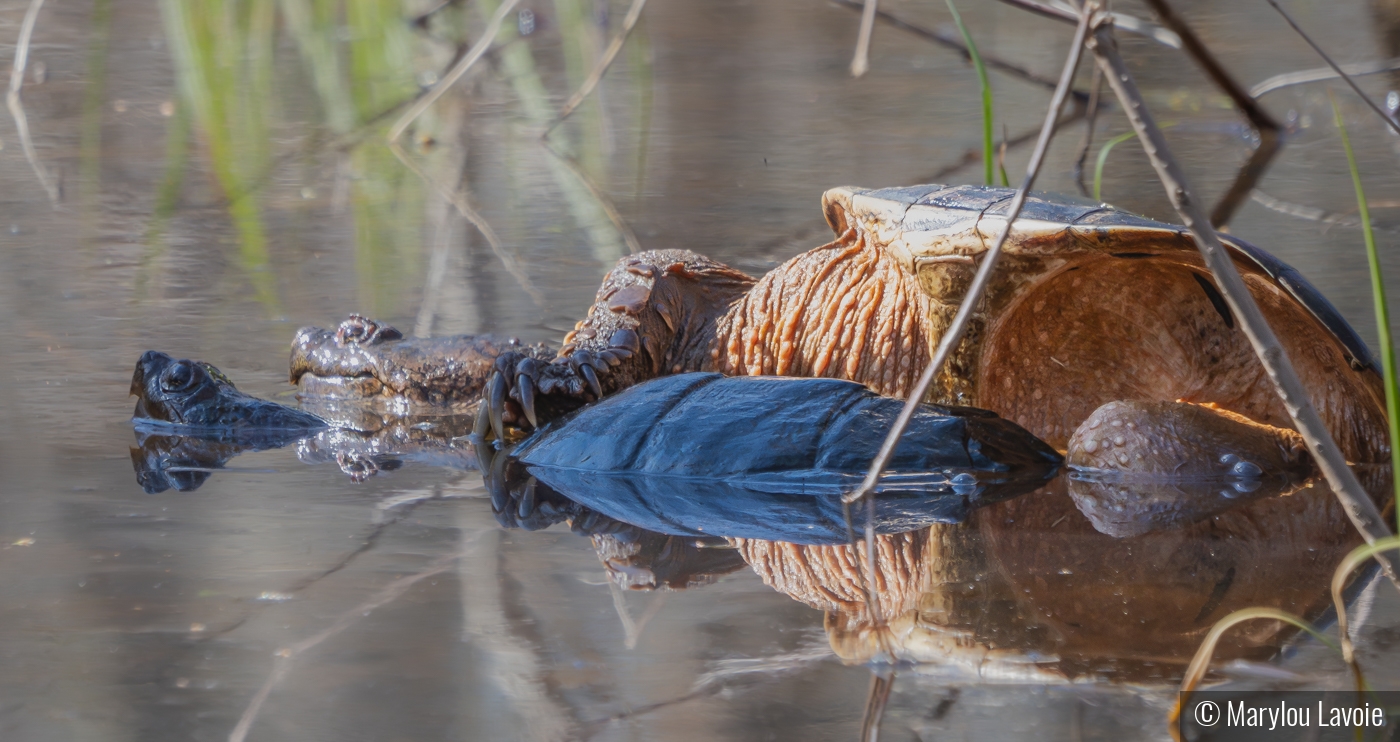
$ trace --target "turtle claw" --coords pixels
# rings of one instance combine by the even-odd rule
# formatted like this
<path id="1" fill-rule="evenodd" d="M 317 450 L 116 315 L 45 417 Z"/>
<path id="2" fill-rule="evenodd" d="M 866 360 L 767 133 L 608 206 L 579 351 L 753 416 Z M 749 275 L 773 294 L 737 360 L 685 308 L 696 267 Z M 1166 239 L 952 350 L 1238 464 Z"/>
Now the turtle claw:
<path id="1" fill-rule="evenodd" d="M 536 491 L 537 481 L 535 477 L 530 477 L 525 486 L 523 494 L 519 502 L 517 510 L 518 517 L 522 520 L 527 519 L 534 511 L 536 507 L 537 495 Z"/>
<path id="2" fill-rule="evenodd" d="M 594 395 L 596 399 L 600 399 L 603 395 L 601 385 L 594 369 L 591 365 L 585 364 L 580 364 L 578 368 L 581 374 L 587 382 L 590 390 Z"/>
<path id="3" fill-rule="evenodd" d="M 478 405 L 478 412 L 473 429 L 473 434 L 478 437 L 484 439 L 488 432 L 493 432 L 491 427 L 492 423 L 490 415 L 490 406 L 488 401 L 484 400 Z"/>
<path id="4" fill-rule="evenodd" d="M 533 428 L 539 428 L 536 412 L 534 396 L 535 392 L 532 377 L 526 373 L 519 373 L 516 378 L 518 395 L 525 417 Z"/>
<path id="5" fill-rule="evenodd" d="M 548 363 L 520 353 L 506 352 L 497 357 L 493 373 L 485 386 L 484 417 L 479 413 L 478 426 L 487 425 L 497 439 L 505 439 L 506 424 L 527 429 L 537 428 L 557 415 L 605 396 L 602 374 L 611 373 L 635 352 L 624 342 L 606 350 L 572 349 Z M 629 331 L 620 338 L 635 344 L 635 334 Z"/>
<path id="6" fill-rule="evenodd" d="M 490 422 L 494 433 L 498 439 L 504 439 L 505 427 L 503 421 L 504 417 L 506 393 L 506 379 L 498 369 L 492 376 L 488 384 L 487 393 L 487 398 L 484 403 L 488 405 Z"/>

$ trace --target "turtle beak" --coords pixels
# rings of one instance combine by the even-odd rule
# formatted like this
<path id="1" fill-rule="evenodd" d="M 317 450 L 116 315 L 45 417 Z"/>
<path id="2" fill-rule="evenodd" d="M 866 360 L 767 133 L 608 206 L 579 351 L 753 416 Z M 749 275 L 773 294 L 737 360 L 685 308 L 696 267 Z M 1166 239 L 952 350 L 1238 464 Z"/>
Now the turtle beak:
<path id="1" fill-rule="evenodd" d="M 145 393 L 147 380 L 158 377 L 162 370 L 172 362 L 172 358 L 167 354 L 151 350 L 143 354 L 136 365 L 128 395 L 140 396 Z"/>

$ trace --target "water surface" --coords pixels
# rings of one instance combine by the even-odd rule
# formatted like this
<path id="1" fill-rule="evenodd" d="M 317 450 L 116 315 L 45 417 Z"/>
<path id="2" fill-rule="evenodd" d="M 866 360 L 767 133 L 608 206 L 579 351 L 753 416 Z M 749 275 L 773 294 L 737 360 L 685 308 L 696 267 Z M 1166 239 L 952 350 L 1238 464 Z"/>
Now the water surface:
<path id="1" fill-rule="evenodd" d="M 249 739 L 858 739 L 872 681 L 892 668 L 865 663 L 860 641 L 833 639 L 824 612 L 773 588 L 746 566 L 689 591 L 629 591 L 610 581 L 592 542 L 559 525 L 539 532 L 501 528 L 477 473 L 416 462 L 354 482 L 334 463 L 305 464 L 293 447 L 241 455 L 196 491 L 145 494 L 132 473 L 129 384 L 133 361 L 149 348 L 213 362 L 255 395 L 286 395 L 286 348 L 298 325 L 331 323 L 356 310 L 424 334 L 491 331 L 555 340 L 586 310 L 601 274 L 629 248 L 598 200 L 537 143 L 540 131 L 621 23 L 624 4 L 530 0 L 532 33 L 506 42 L 424 119 L 406 144 L 434 179 L 466 190 L 541 298 L 537 304 L 475 231 L 382 145 L 384 118 L 449 65 L 459 41 L 480 34 L 480 9 L 450 9 L 418 30 L 401 19 L 432 4 L 359 3 L 334 13 L 260 0 L 219 17 L 208 2 L 49 2 L 39 15 L 23 97 L 39 163 L 62 193 L 55 209 L 24 156 L 12 120 L 0 118 L 0 313 L 10 331 L 0 379 L 0 585 L 0 738 L 25 740 L 226 739 L 247 716 Z M 979 164 L 956 167 L 981 141 L 976 77 L 957 55 L 893 28 L 877 26 L 871 72 L 858 81 L 846 74 L 858 19 L 849 8 L 814 2 L 653 3 L 602 86 L 556 134 L 646 248 L 688 247 L 757 274 L 829 238 L 817 204 L 827 186 L 980 181 Z M 1074 685 L 1031 675 L 965 676 L 932 659 L 898 668 L 881 730 L 892 739 L 1162 737 L 1176 660 L 1146 669 L 1117 652 Z M 989 549 L 1009 537 L 992 515 L 962 536 L 919 536 L 951 553 L 941 584 L 983 586 L 984 604 L 947 592 L 910 605 L 1016 634 L 1005 646 L 1043 654 L 1055 596 L 1076 584 L 1101 598 L 1132 587 L 1133 574 L 1103 572 L 1114 544 L 1061 492 L 1005 504 L 1005 518 L 1030 517 L 1008 559 Z M 1368 339 L 1376 334 L 1351 190 L 1323 84 L 1271 92 L 1265 103 L 1296 130 L 1259 189 L 1268 197 L 1242 207 L 1231 230 L 1299 267 Z M 1123 47 L 1183 162 L 1206 199 L 1223 192 L 1251 145 L 1240 119 L 1179 52 L 1125 36 Z M 1189 528 L 1155 540 L 1157 554 L 1218 554 L 1190 601 L 1150 590 L 1120 616 L 1095 610 L 1099 634 L 1163 640 L 1184 624 L 1204 629 L 1202 610 L 1225 574 L 1285 575 L 1335 562 L 1339 540 L 1296 533 L 1287 523 L 1331 523 L 1288 513 L 1255 550 L 1222 557 Z M 1179 4 L 1243 84 L 1321 64 L 1265 5 Z M 1071 29 L 999 4 L 962 8 L 983 50 L 1053 77 Z M 1397 139 L 1338 87 L 1379 223 L 1383 261 L 1395 270 Z M 1364 1 L 1296 6 L 1297 17 L 1344 62 L 1392 56 L 1389 27 Z M 1107 161 L 1103 197 L 1124 208 L 1168 219 L 1169 206 L 1135 143 L 1121 144 Z M 1358 641 L 1375 686 L 1395 686 L 1396 593 L 1381 584 Z M 1237 665 L 1235 674 L 1331 688 L 1347 683 L 1341 664 L 1315 644 L 1302 644 L 1274 665 Z M 998 127 L 1015 137 L 1039 125 L 1048 91 L 994 72 Z M 1052 151 L 1039 187 L 1070 193 L 1081 127 L 1067 128 Z M 933 28 L 949 25 L 942 2 L 892 0 L 880 8 Z M 0 5 L 0 55 L 10 56 L 27 3 Z M 1107 110 L 1096 141 L 1126 130 L 1122 114 Z M 1279 213 L 1279 201 L 1321 211 L 1322 222 Z M 1262 629 L 1254 664 L 1279 653 Z M 1362 84 L 1380 98 L 1396 83 L 1381 75 Z M 1023 146 L 1006 155 L 1013 179 L 1029 154 Z M 1261 576 L 1259 600 L 1289 595 Z M 254 717 L 248 710 L 270 677 L 277 681 Z"/>

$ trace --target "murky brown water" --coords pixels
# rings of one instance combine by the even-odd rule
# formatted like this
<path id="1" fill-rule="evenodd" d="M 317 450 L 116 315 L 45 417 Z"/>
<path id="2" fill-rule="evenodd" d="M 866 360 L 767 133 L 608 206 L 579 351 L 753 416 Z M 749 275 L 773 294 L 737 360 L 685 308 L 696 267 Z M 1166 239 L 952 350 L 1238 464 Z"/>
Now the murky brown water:
<path id="1" fill-rule="evenodd" d="M 365 3 L 301 32 L 284 13 L 298 3 L 251 2 L 219 38 L 259 64 L 194 67 L 180 56 L 181 8 L 212 15 L 212 3 L 51 0 L 39 14 L 23 96 L 39 162 L 62 193 L 52 208 L 6 115 L 0 122 L 0 313 L 10 330 L 0 369 L 0 637 L 0 740 L 226 739 L 249 717 L 248 739 L 858 739 L 872 679 L 891 668 L 866 663 L 874 638 L 845 586 L 771 588 L 747 565 L 689 591 L 623 591 L 610 582 L 591 541 L 558 526 L 536 533 L 499 527 L 477 473 L 418 462 L 353 483 L 334 463 L 304 464 L 293 447 L 241 455 L 196 491 L 144 494 L 131 471 L 131 364 L 148 347 L 213 362 L 255 395 L 286 395 L 286 348 L 295 329 L 360 311 L 430 334 L 487 330 L 556 339 L 588 305 L 599 277 L 628 247 L 585 188 L 536 144 L 541 116 L 560 104 L 621 20 L 626 4 L 528 0 L 534 32 L 504 47 L 436 108 L 411 147 L 436 177 L 462 184 L 543 297 L 537 307 L 476 232 L 381 147 L 382 127 L 357 148 L 348 138 L 450 62 L 462 16 L 451 10 L 422 33 L 400 23 L 397 3 Z M 1317 609 L 1347 533 L 1325 491 L 1261 501 L 1203 525 L 1120 539 L 1094 527 L 1093 508 L 1055 491 L 983 511 L 974 523 L 889 540 L 908 580 L 894 582 L 885 609 L 907 629 L 881 733 L 892 739 L 1112 739 L 1159 736 L 1183 653 L 1227 609 L 1262 603 Z M 559 131 L 646 248 L 688 247 L 756 273 L 827 239 L 817 200 L 827 186 L 979 181 L 979 163 L 948 171 L 981 143 L 976 75 L 955 55 L 896 29 L 877 26 L 871 73 L 857 81 L 846 74 L 858 19 L 849 9 L 813 1 L 653 2 L 604 85 Z M 1260 187 L 1268 199 L 1322 210 L 1328 221 L 1309 221 L 1248 202 L 1231 229 L 1303 270 L 1370 341 L 1376 333 L 1351 189 L 1323 84 L 1274 91 L 1264 100 L 1298 129 Z M 1239 120 L 1179 53 L 1128 36 L 1123 47 L 1201 192 L 1220 194 L 1249 150 Z M 1244 84 L 1321 64 L 1265 5 L 1179 4 Z M 963 13 L 984 50 L 1053 77 L 1071 30 L 1005 6 L 967 3 Z M 1400 140 L 1339 91 L 1374 206 L 1383 256 L 1394 273 Z M 1260 628 L 1230 654 L 1234 676 L 1331 688 L 1347 683 L 1341 663 L 1314 643 L 1278 651 L 1288 636 Z M 1365 2 L 1298 4 L 1298 19 L 1344 62 L 1385 58 L 1393 35 Z M 1399 604 L 1384 584 L 1362 598 L 1361 658 L 1377 687 L 1395 687 Z M 1169 209 L 1135 143 L 1122 144 L 1108 161 L 1102 195 L 1119 206 L 1165 219 Z M 1014 137 L 1038 125 L 1048 94 L 1040 87 L 993 73 L 998 119 Z M 1082 127 L 1069 128 L 1053 150 L 1039 187 L 1073 192 L 1070 168 Z M 942 2 L 887 0 L 880 8 L 933 28 L 949 24 Z M 220 129 L 189 104 L 198 78 L 231 105 Z M 0 3 L 0 57 L 10 58 L 28 2 Z M 317 46 L 357 50 L 332 74 L 311 61 Z M 1121 114 L 1106 112 L 1098 142 L 1126 129 Z M 229 182 L 243 185 L 245 212 L 229 209 Z M 1382 75 L 1363 84 L 1380 98 L 1396 83 Z M 1013 180 L 1029 152 L 1008 153 Z"/>

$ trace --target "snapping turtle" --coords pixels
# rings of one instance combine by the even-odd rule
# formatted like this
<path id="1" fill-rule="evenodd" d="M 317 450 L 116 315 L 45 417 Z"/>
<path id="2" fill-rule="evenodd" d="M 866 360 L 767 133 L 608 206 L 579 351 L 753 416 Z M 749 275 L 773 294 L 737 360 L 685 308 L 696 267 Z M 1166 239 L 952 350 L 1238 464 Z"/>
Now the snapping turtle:
<path id="1" fill-rule="evenodd" d="M 1289 417 L 1184 229 L 1075 199 L 1037 194 L 1028 198 L 1004 248 L 1003 258 L 962 342 L 955 349 L 926 401 L 986 408 L 1018 423 L 1057 449 L 1070 451 L 1070 463 L 1093 468 L 1170 473 L 1185 451 L 1212 458 L 1200 473 L 1228 477 L 1252 457 L 1280 459 L 1300 471 L 1310 466 Z M 498 434 L 508 425 L 527 427 L 649 378 L 688 371 L 839 378 L 863 383 L 881 395 L 906 396 L 948 326 L 988 244 L 1003 229 L 1012 189 L 929 185 L 878 190 L 838 187 L 823 195 L 824 213 L 837 239 L 796 257 L 759 279 L 686 250 L 649 251 L 626 257 L 607 275 L 587 316 L 567 335 L 556 359 L 510 349 L 496 357 L 482 416 Z M 1388 454 L 1379 377 L 1367 348 L 1336 310 L 1295 270 L 1258 248 L 1226 235 L 1223 240 L 1345 455 L 1354 462 L 1382 462 Z M 1170 413 L 1191 424 L 1158 428 L 1177 445 L 1167 446 L 1091 426 L 1091 415 L 1103 404 L 1120 401 L 1195 405 Z M 1247 422 L 1266 434 L 1245 436 L 1248 446 L 1285 446 L 1280 456 L 1245 448 L 1220 453 L 1216 444 Z M 1113 418 L 1128 429 L 1160 418 L 1150 410 L 1131 419 Z M 334 353 L 325 351 L 316 375 L 334 376 Z"/>

